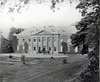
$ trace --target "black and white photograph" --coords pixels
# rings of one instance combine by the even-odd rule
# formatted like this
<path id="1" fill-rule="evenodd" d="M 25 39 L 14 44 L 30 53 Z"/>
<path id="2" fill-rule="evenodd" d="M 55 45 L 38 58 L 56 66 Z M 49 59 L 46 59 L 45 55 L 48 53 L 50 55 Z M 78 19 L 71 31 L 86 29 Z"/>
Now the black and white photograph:
<path id="1" fill-rule="evenodd" d="M 99 36 L 100 28 L 100 0 L 0 0 L 0 82 L 99 82 L 100 78 L 99 75 L 99 56 L 100 50 L 99 51 L 100 42 L 99 44 L 100 38 L 99 40 L 100 34 Z"/>

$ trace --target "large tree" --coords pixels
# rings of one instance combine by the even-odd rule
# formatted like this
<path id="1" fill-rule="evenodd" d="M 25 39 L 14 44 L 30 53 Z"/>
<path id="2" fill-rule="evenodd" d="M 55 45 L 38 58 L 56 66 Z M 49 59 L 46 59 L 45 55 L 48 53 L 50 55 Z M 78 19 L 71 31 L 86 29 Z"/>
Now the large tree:
<path id="1" fill-rule="evenodd" d="M 2 36 L 1 37 L 1 42 L 0 49 L 0 53 L 12 53 L 13 52 L 13 48 L 11 42 Z"/>
<path id="2" fill-rule="evenodd" d="M 84 72 L 82 72 L 81 77 L 83 82 L 98 82 L 99 80 L 99 36 L 100 20 L 100 1 L 98 0 L 80 0 L 80 2 L 77 6 L 76 8 L 79 9 L 79 10 L 81 13 L 83 17 L 80 22 L 79 21 L 76 25 L 76 29 L 79 30 L 74 34 L 71 36 L 72 42 L 72 43 L 74 46 L 75 47 L 81 45 L 83 45 L 83 48 L 81 52 L 83 54 L 88 54 L 88 57 L 90 61 L 90 63 Z M 91 49 L 89 51 L 89 53 L 87 49 Z"/>
<path id="3" fill-rule="evenodd" d="M 17 48 L 18 41 L 16 36 L 14 36 L 14 34 L 18 34 L 24 30 L 24 29 L 12 27 L 10 30 L 9 37 L 8 35 L 8 40 L 11 42 L 14 52 L 16 52 Z"/>

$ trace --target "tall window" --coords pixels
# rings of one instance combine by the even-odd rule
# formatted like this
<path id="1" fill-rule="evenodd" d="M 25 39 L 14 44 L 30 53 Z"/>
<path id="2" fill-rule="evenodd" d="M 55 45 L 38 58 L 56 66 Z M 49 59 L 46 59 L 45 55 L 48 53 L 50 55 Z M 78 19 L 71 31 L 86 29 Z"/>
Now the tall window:
<path id="1" fill-rule="evenodd" d="M 25 49 L 25 46 L 23 44 L 23 49 Z"/>
<path id="2" fill-rule="evenodd" d="M 36 42 L 36 39 L 34 39 L 34 42 Z"/>
<path id="3" fill-rule="evenodd" d="M 63 50 L 63 46 L 60 47 L 61 53 Z"/>
<path id="4" fill-rule="evenodd" d="M 51 47 L 49 47 L 49 51 L 51 51 Z"/>
<path id="5" fill-rule="evenodd" d="M 76 47 L 75 50 L 75 52 L 78 52 L 78 47 Z"/>
<path id="6" fill-rule="evenodd" d="M 56 47 L 54 47 L 54 51 L 56 51 Z"/>
<path id="7" fill-rule="evenodd" d="M 18 44 L 17 49 L 18 52 L 20 46 Z"/>
<path id="8" fill-rule="evenodd" d="M 40 38 L 38 40 L 40 43 Z"/>
<path id="9" fill-rule="evenodd" d="M 28 49 L 30 50 L 31 49 L 30 45 Z"/>
<path id="10" fill-rule="evenodd" d="M 26 39 L 23 39 L 23 43 L 25 40 Z"/>
<path id="11" fill-rule="evenodd" d="M 68 45 L 68 52 L 70 52 L 70 45 Z"/>
<path id="12" fill-rule="evenodd" d="M 31 40 L 32 39 L 29 39 L 29 43 Z"/>
<path id="13" fill-rule="evenodd" d="M 36 49 L 36 47 L 34 47 L 34 52 Z"/>
<path id="14" fill-rule="evenodd" d="M 63 39 L 61 39 L 61 42 L 63 42 Z"/>
<path id="15" fill-rule="evenodd" d="M 17 39 L 17 42 L 19 42 L 19 39 Z"/>
<path id="16" fill-rule="evenodd" d="M 39 52 L 41 49 L 41 47 L 39 47 Z"/>

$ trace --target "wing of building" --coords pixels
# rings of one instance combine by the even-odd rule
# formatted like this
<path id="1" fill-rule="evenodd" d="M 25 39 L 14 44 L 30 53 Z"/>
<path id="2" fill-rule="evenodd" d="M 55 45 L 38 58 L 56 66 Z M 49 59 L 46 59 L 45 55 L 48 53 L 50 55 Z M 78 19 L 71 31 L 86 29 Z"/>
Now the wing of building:
<path id="1" fill-rule="evenodd" d="M 19 34 L 14 35 L 17 36 L 18 42 L 17 48 L 17 52 L 24 52 L 29 53 L 27 52 L 36 53 L 42 53 L 55 54 L 64 53 L 62 54 L 73 53 L 79 53 L 79 49 L 77 48 L 74 49 L 71 44 L 70 35 L 72 35 L 68 33 L 64 30 L 60 30 L 52 29 L 48 28 L 50 29 L 43 29 L 45 30 L 41 29 L 30 28 L 25 30 Z"/>

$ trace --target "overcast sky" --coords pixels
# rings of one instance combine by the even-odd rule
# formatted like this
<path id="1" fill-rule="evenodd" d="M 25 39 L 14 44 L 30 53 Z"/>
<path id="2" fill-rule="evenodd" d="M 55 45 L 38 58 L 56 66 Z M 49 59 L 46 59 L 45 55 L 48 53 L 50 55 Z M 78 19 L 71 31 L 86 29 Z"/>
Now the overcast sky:
<path id="1" fill-rule="evenodd" d="M 53 12 L 50 8 L 51 3 L 49 2 L 44 3 L 40 5 L 41 4 L 37 4 L 33 2 L 30 2 L 29 6 L 24 7 L 26 8 L 21 9 L 22 14 L 21 12 L 20 14 L 15 12 L 13 13 L 8 13 L 8 7 L 4 7 L 6 8 L 4 10 L 0 10 L 1 11 L 0 14 L 0 29 L 2 29 L 2 34 L 6 37 L 7 37 L 9 33 L 9 29 L 12 27 L 21 28 L 27 28 L 31 27 L 35 26 L 34 27 L 53 26 L 68 26 L 67 30 L 68 29 L 72 29 L 69 31 L 75 31 L 75 28 L 70 27 L 70 25 L 74 24 L 81 19 L 81 15 L 75 8 L 78 3 L 79 2 L 74 2 L 71 4 L 70 5 L 69 1 L 61 3 L 58 5 L 56 5 L 55 12 Z M 14 0 L 13 2 L 15 3 Z"/>

